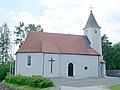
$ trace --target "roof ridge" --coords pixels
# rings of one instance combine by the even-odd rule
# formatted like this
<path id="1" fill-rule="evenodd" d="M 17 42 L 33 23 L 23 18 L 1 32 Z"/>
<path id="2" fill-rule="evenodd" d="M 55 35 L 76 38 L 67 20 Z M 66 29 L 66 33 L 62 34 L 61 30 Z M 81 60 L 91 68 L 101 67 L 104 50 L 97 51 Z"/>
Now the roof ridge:
<path id="1" fill-rule="evenodd" d="M 71 34 L 62 33 L 58 33 L 46 32 L 37 32 L 33 31 L 29 33 L 38 33 L 51 34 L 60 35 L 64 35 L 77 36 L 83 36 L 83 35 Z"/>

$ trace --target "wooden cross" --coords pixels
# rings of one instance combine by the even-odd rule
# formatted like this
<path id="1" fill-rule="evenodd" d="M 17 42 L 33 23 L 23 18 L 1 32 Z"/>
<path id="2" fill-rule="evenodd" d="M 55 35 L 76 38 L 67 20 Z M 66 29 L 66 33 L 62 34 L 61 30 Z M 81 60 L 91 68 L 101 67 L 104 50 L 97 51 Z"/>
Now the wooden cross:
<path id="1" fill-rule="evenodd" d="M 56 61 L 52 59 L 54 58 L 51 57 L 51 60 L 49 60 L 51 63 L 51 72 L 52 74 L 53 62 L 54 62 Z"/>

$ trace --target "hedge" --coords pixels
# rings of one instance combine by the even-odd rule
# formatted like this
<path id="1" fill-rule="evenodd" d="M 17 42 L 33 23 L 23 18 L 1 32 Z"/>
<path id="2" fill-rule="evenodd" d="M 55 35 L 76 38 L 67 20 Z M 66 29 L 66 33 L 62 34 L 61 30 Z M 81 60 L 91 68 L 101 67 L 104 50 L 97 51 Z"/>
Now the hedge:
<path id="1" fill-rule="evenodd" d="M 55 86 L 54 85 L 53 81 L 52 81 L 49 79 L 42 77 L 30 77 L 18 75 L 14 76 L 12 75 L 10 75 L 5 78 L 5 82 L 8 83 L 20 85 L 26 85 L 31 87 L 44 88 Z"/>

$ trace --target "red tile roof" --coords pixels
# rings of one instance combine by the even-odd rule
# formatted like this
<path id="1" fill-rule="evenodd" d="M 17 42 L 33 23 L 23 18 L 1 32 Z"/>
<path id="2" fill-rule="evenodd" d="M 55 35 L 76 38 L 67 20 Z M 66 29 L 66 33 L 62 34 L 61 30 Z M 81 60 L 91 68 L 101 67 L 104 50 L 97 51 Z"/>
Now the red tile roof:
<path id="1" fill-rule="evenodd" d="M 62 34 L 49 33 L 41 32 L 30 32 L 30 33 L 26 39 L 24 43 L 18 51 L 18 53 L 21 52 L 38 52 L 53 53 L 59 53 L 74 54 L 82 54 L 95 55 L 99 55 L 95 50 L 91 48 L 87 39 L 85 36 L 78 35 Z"/>

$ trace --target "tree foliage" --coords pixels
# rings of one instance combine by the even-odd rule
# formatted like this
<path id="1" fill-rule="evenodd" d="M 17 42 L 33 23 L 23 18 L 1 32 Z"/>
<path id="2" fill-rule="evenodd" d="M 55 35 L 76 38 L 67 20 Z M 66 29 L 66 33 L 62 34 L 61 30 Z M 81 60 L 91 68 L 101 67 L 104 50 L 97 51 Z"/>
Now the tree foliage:
<path id="1" fill-rule="evenodd" d="M 27 24 L 29 25 L 25 27 L 26 35 L 30 34 L 29 33 L 29 32 L 34 31 L 39 32 L 43 32 L 43 28 L 41 28 L 41 25 L 34 26 L 36 25 L 34 24 Z"/>
<path id="2" fill-rule="evenodd" d="M 112 46 L 112 42 L 109 41 L 107 36 L 106 35 L 105 33 L 102 37 L 102 48 L 103 58 L 106 62 L 106 66 L 107 70 L 119 70 L 120 68 L 120 42 L 117 43 Z"/>
<path id="3" fill-rule="evenodd" d="M 7 61 L 10 57 L 9 58 L 10 45 L 11 41 L 10 43 L 10 31 L 7 24 L 5 22 L 0 28 L 0 61 L 4 62 L 8 62 Z"/>
<path id="4" fill-rule="evenodd" d="M 24 26 L 24 24 L 25 23 L 21 22 L 20 21 L 19 26 L 15 26 L 16 30 L 15 32 L 14 30 L 14 32 L 16 36 L 15 42 L 17 45 L 18 43 L 20 47 L 21 46 L 25 39 L 29 33 L 29 32 L 34 31 L 39 32 L 43 32 L 43 28 L 41 28 L 41 25 L 34 26 L 36 25 L 34 24 L 28 24 L 28 26 Z"/>
<path id="5" fill-rule="evenodd" d="M 119 42 L 115 44 L 114 44 L 112 48 L 113 48 L 112 58 L 113 62 L 112 60 L 112 66 L 111 64 L 112 68 L 112 69 L 116 69 L 119 70 L 120 68 L 120 42 Z"/>
<path id="6" fill-rule="evenodd" d="M 24 25 L 25 24 L 21 22 L 20 21 L 19 26 L 15 26 L 16 30 L 15 32 L 14 30 L 14 32 L 16 36 L 15 44 L 22 44 L 23 41 L 25 37 Z"/>
<path id="7" fill-rule="evenodd" d="M 5 63 L 1 65 L 0 66 L 0 82 L 5 79 L 5 76 L 6 78 L 8 71 L 9 73 L 10 63 L 6 63 L 8 64 Z"/>
<path id="8" fill-rule="evenodd" d="M 112 42 L 109 41 L 107 36 L 105 35 L 107 34 L 104 34 L 101 39 L 102 39 L 102 49 L 103 49 L 102 53 L 105 58 L 107 55 L 107 54 L 111 53 Z"/>
<path id="9" fill-rule="evenodd" d="M 106 65 L 107 70 L 108 69 L 112 69 L 112 61 L 113 63 L 112 54 L 112 42 L 109 41 L 107 36 L 106 35 L 105 33 L 101 38 L 102 42 L 102 49 L 103 59 L 107 62 Z"/>

